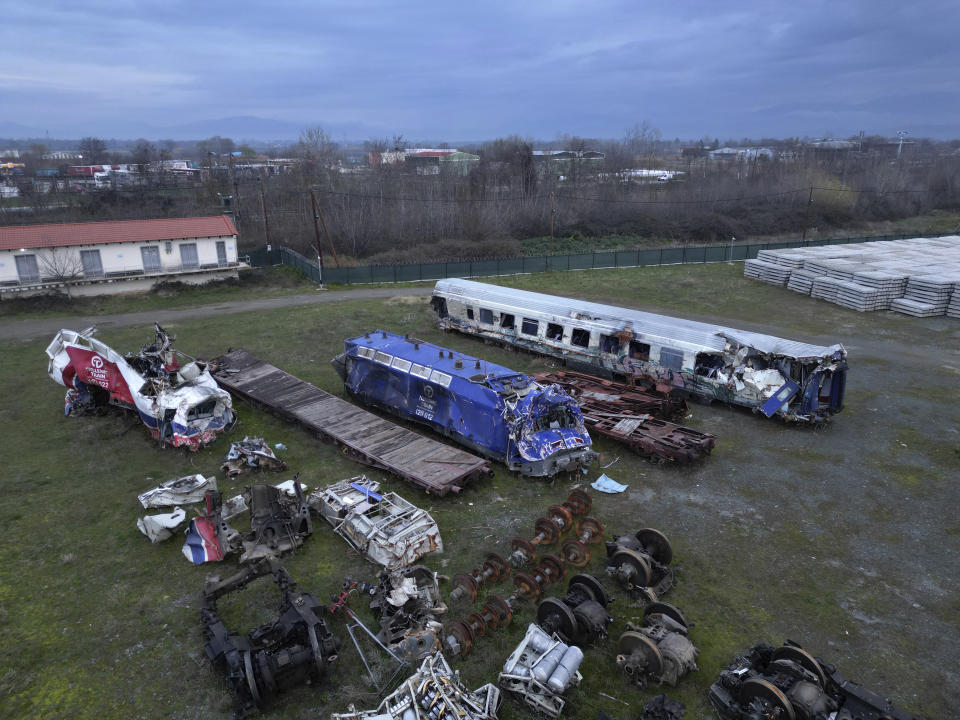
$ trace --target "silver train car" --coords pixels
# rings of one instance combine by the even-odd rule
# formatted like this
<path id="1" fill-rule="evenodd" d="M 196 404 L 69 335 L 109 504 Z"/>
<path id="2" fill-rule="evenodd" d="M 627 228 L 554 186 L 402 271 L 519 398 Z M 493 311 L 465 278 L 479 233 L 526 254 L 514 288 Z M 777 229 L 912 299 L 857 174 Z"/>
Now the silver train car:
<path id="1" fill-rule="evenodd" d="M 768 416 L 792 421 L 822 423 L 842 409 L 847 368 L 846 351 L 842 345 L 820 346 L 778 337 L 618 307 L 458 279 L 438 280 L 431 301 L 440 328 L 466 333 L 557 358 L 572 368 L 627 382 L 639 381 L 653 384 L 661 391 L 678 392 L 704 402 L 716 401 L 746 407 Z"/>

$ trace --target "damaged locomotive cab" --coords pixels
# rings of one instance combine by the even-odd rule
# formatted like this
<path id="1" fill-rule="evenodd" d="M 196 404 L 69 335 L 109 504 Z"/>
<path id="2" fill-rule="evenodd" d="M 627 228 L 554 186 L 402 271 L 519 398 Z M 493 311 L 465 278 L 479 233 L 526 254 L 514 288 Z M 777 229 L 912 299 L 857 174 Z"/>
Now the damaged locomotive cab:
<path id="1" fill-rule="evenodd" d="M 162 444 L 173 447 L 185 447 L 194 451 L 211 442 L 235 421 L 230 394 L 219 387 L 204 362 L 190 357 L 172 347 L 173 338 L 156 323 L 154 342 L 143 347 L 140 352 L 122 356 L 107 345 L 94 338 L 94 326 L 80 332 L 62 329 L 47 347 L 49 377 L 66 388 L 65 415 L 77 415 L 95 412 L 114 406 L 137 413 L 141 421 Z"/>

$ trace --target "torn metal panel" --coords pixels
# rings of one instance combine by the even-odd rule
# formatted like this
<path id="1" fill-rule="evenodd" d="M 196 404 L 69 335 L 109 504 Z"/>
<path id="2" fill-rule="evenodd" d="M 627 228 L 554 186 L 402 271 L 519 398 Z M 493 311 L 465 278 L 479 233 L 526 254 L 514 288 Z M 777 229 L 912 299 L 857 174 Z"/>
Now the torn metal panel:
<path id="1" fill-rule="evenodd" d="M 832 665 L 814 656 L 789 639 L 784 646 L 776 649 L 765 643 L 758 644 L 742 655 L 738 656 L 710 687 L 708 697 L 722 720 L 757 720 L 761 718 L 854 718 L 894 720 L 916 720 L 915 716 L 894 707 L 888 698 L 848 680 Z"/>
<path id="2" fill-rule="evenodd" d="M 379 494 L 379 484 L 361 475 L 312 492 L 307 496 L 310 507 L 329 522 L 337 533 L 369 560 L 389 570 L 395 570 L 409 566 L 429 552 L 442 551 L 443 545 L 437 524 L 427 512 L 413 505 L 395 493 Z"/>
<path id="3" fill-rule="evenodd" d="M 154 543 L 165 540 L 172 536 L 174 532 L 186 519 L 186 513 L 182 508 L 176 507 L 173 512 L 145 516 L 137 520 L 137 528 Z"/>
<path id="4" fill-rule="evenodd" d="M 822 346 L 624 308 L 457 279 L 437 281 L 432 300 L 439 326 L 555 357 L 566 365 L 606 377 L 624 377 L 650 383 L 662 391 L 674 390 L 710 401 L 719 401 L 758 410 L 768 398 L 758 384 L 742 378 L 744 369 L 778 369 L 784 381 L 793 380 L 802 390 L 774 414 L 789 421 L 820 423 L 842 410 L 846 368 L 846 350 L 841 344 Z M 521 318 L 521 331 L 503 322 L 504 318 Z"/>
<path id="5" fill-rule="evenodd" d="M 229 526 L 222 517 L 222 494 L 215 490 L 208 490 L 205 495 L 205 514 L 192 518 L 186 532 L 186 540 L 181 552 L 193 564 L 203 564 L 207 562 L 220 562 L 227 554 L 237 551 L 241 545 L 241 534 Z"/>
<path id="6" fill-rule="evenodd" d="M 208 478 L 200 474 L 196 474 L 173 479 L 163 483 L 158 486 L 139 495 L 138 499 L 144 508 L 155 508 L 170 507 L 201 502 L 209 490 L 217 490 L 216 478 L 212 476 Z"/>
<path id="7" fill-rule="evenodd" d="M 240 494 L 223 502 L 222 515 L 223 520 L 230 520 L 248 510 L 244 496 Z"/>
<path id="8" fill-rule="evenodd" d="M 369 607 L 378 617 L 381 627 L 378 638 L 398 656 L 409 662 L 422 659 L 440 649 L 439 637 L 442 629 L 442 619 L 448 609 L 442 598 L 437 579 L 437 573 L 423 566 L 418 565 L 392 572 L 381 572 L 379 576 L 380 581 Z"/>
<path id="9" fill-rule="evenodd" d="M 155 438 L 165 445 L 196 450 L 212 441 L 235 421 L 230 395 L 219 387 L 210 374 L 205 362 L 190 357 L 172 348 L 173 339 L 160 325 L 155 325 L 156 339 L 138 352 L 123 356 L 93 337 L 95 327 L 81 331 L 61 330 L 47 348 L 49 377 L 66 388 L 65 415 L 81 414 L 114 406 L 136 412 Z"/>
<path id="10" fill-rule="evenodd" d="M 258 708 L 264 709 L 282 692 L 298 685 L 319 683 L 325 680 L 333 663 L 337 660 L 340 642 L 331 632 L 323 619 L 324 607 L 313 595 L 300 591 L 290 575 L 275 558 L 268 558 L 246 567 L 227 579 L 211 578 L 204 585 L 201 618 L 206 646 L 206 655 L 215 668 L 224 674 L 235 703 L 235 717 L 244 717 Z M 217 610 L 217 600 L 225 595 L 241 590 L 253 581 L 271 574 L 280 594 L 280 599 L 277 618 L 242 635 L 227 629 Z"/>
<path id="11" fill-rule="evenodd" d="M 536 376 L 543 382 L 553 382 L 565 388 L 580 404 L 586 425 L 593 431 L 625 444 L 636 453 L 655 461 L 686 463 L 695 461 L 710 453 L 716 443 L 717 437 L 652 416 L 652 412 L 672 414 L 686 405 L 662 393 L 646 392 L 624 384 L 595 378 L 577 373 L 557 372 Z"/>
<path id="12" fill-rule="evenodd" d="M 566 645 L 557 634 L 549 634 L 535 624 L 530 623 L 523 639 L 506 661 L 498 678 L 498 685 L 521 700 L 535 711 L 552 718 L 560 717 L 565 704 L 563 694 L 567 689 L 579 686 L 582 680 L 579 668 L 584 653 L 577 647 Z"/>
<path id="13" fill-rule="evenodd" d="M 358 710 L 351 704 L 347 712 L 331 714 L 332 720 L 431 720 L 453 718 L 460 720 L 497 720 L 497 713 L 500 703 L 500 691 L 492 684 L 488 683 L 472 691 L 468 691 L 441 653 L 437 653 L 424 659 L 418 671 L 412 675 L 395 691 L 386 697 L 374 710 Z"/>
<path id="14" fill-rule="evenodd" d="M 230 477 L 234 477 L 245 471 L 254 471 L 265 470 L 277 472 L 282 471 L 287 467 L 286 463 L 276 457 L 275 453 L 263 438 L 245 436 L 242 441 L 232 443 L 230 448 L 224 459 L 220 469 Z"/>

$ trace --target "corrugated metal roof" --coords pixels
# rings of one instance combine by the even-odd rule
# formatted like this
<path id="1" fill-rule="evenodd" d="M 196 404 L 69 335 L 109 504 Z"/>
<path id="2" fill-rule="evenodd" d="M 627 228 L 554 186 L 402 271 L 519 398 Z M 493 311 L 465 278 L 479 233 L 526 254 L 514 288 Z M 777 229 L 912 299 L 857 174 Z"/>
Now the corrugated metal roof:
<path id="1" fill-rule="evenodd" d="M 829 357 L 838 351 L 845 352 L 841 345 L 821 346 L 715 325 L 580 300 L 485 284 L 467 280 L 438 280 L 434 292 L 505 304 L 521 314 L 528 309 L 552 315 L 565 322 L 577 324 L 578 315 L 596 325 L 604 326 L 613 334 L 628 324 L 635 330 L 670 344 L 687 346 L 682 349 L 722 351 L 728 338 L 740 344 L 752 347 L 761 352 L 782 355 L 795 358 L 818 358 Z"/>
<path id="2" fill-rule="evenodd" d="M 11 250 L 126 242 L 153 242 L 191 238 L 214 237 L 237 235 L 237 230 L 230 217 L 222 215 L 206 217 L 51 224 L 20 226 L 0 226 L 0 250 Z"/>

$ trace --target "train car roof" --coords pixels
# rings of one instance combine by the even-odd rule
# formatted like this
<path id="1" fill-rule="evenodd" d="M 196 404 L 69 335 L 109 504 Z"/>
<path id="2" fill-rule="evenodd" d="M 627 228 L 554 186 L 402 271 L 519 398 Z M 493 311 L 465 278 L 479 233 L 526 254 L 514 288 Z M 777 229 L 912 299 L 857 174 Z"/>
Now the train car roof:
<path id="1" fill-rule="evenodd" d="M 846 352 L 842 345 L 821 346 L 743 330 L 581 300 L 492 285 L 463 279 L 447 279 L 436 282 L 434 293 L 466 300 L 495 303 L 509 306 L 522 315 L 526 309 L 554 316 L 560 321 L 570 321 L 603 325 L 615 333 L 629 326 L 634 332 L 687 344 L 707 350 L 722 351 L 728 340 L 740 345 L 751 347 L 762 353 L 791 357 L 796 359 L 828 358 L 839 352 L 844 357 Z"/>
<path id="2" fill-rule="evenodd" d="M 361 336 L 347 339 L 346 343 L 371 348 L 414 363 L 425 366 L 474 383 L 520 377 L 528 384 L 531 380 L 527 375 L 500 365 L 411 337 L 409 338 L 388 331 L 376 330 Z M 458 360 L 461 366 L 457 367 Z"/>

